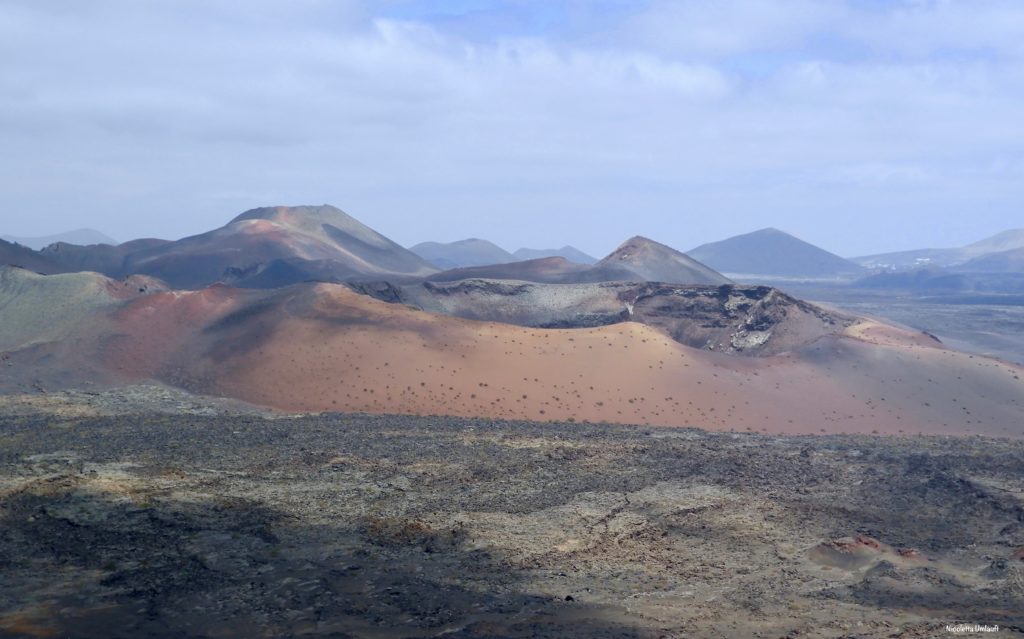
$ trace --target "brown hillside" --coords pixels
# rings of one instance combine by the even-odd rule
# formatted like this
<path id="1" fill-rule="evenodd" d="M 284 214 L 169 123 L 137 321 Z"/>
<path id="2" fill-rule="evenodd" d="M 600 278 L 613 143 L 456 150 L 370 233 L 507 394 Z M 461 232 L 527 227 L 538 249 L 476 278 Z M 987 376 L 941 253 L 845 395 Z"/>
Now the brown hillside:
<path id="1" fill-rule="evenodd" d="M 632 322 L 587 329 L 537 329 L 445 317 L 375 300 L 336 284 L 304 284 L 271 291 L 246 291 L 220 286 L 192 292 L 159 292 L 85 310 L 94 317 L 67 334 L 7 353 L 10 386 L 32 379 L 59 386 L 98 380 L 108 383 L 154 379 L 202 393 L 230 396 L 287 410 L 312 411 L 329 410 L 600 421 L 776 432 L 854 432 L 1022 435 L 1024 396 L 1021 369 L 997 361 L 944 349 L 928 338 L 865 320 L 835 336 L 825 337 L 789 354 L 753 359 L 689 348 L 654 328 Z"/>

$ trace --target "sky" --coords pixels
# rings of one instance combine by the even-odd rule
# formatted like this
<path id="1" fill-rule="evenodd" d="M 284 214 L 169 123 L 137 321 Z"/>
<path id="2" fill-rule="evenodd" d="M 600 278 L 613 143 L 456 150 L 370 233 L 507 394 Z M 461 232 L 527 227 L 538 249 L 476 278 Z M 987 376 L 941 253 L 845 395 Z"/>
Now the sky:
<path id="1" fill-rule="evenodd" d="M 251 207 L 281 204 L 333 204 L 403 245 L 482 236 L 508 249 L 573 245 L 599 257 L 637 233 L 683 249 L 772 225 L 847 257 L 908 248 L 958 246 L 1024 223 L 1024 6 L 1020 0 L 590 0 L 377 0 L 0 0 L 0 235 L 33 236 L 90 226 L 122 241 L 138 237 L 175 238 L 211 230 Z"/>

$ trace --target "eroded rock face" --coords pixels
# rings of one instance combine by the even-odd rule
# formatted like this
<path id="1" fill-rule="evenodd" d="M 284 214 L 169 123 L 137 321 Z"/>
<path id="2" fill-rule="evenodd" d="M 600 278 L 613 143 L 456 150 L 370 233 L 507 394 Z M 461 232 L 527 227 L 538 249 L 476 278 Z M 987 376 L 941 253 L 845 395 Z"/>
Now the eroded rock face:
<path id="1" fill-rule="evenodd" d="M 684 286 L 656 283 L 632 283 L 544 284 L 516 281 L 472 279 L 455 282 L 430 282 L 400 285 L 388 283 L 353 284 L 354 290 L 387 302 L 408 304 L 427 311 L 478 320 L 495 321 L 539 328 L 584 328 L 633 321 L 663 329 L 679 342 L 696 348 L 747 355 L 770 355 L 788 351 L 849 326 L 853 318 L 808 304 L 767 286 L 745 286 L 729 284 L 717 286 Z"/>
<path id="2" fill-rule="evenodd" d="M 393 303 L 405 303 L 400 288 L 388 282 L 378 282 L 358 283 L 359 282 L 348 285 L 355 291 L 386 302 Z"/>
<path id="3" fill-rule="evenodd" d="M 711 350 L 752 355 L 769 355 L 791 350 L 850 325 L 852 318 L 828 311 L 793 298 L 771 287 L 728 285 L 716 287 L 682 287 L 659 284 L 645 284 L 635 289 L 636 296 L 632 302 L 632 319 L 665 330 L 676 340 L 687 345 Z"/>

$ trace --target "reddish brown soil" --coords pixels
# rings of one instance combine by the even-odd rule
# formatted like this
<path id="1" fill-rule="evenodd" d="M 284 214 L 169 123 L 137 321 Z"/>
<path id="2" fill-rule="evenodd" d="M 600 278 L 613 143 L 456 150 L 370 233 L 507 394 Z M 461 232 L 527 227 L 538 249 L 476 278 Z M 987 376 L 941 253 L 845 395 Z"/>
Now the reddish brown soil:
<path id="1" fill-rule="evenodd" d="M 602 421 L 782 433 L 974 434 L 1020 437 L 1024 434 L 1024 387 L 1020 369 L 998 361 L 945 349 L 932 339 L 874 322 L 857 324 L 842 335 L 822 338 L 796 351 L 772 357 L 746 358 L 688 348 L 650 327 L 632 322 L 590 329 L 546 330 L 438 316 L 359 295 L 341 285 L 297 285 L 273 291 L 245 291 L 217 285 L 197 292 L 164 292 L 140 296 L 88 322 L 77 336 L 46 348 L 48 366 L 81 367 L 83 375 L 95 378 L 99 369 L 118 381 L 154 379 L 203 393 L 225 395 L 284 410 L 424 414 L 568 421 Z M 60 380 L 70 384 L 75 376 L 64 369 Z"/>

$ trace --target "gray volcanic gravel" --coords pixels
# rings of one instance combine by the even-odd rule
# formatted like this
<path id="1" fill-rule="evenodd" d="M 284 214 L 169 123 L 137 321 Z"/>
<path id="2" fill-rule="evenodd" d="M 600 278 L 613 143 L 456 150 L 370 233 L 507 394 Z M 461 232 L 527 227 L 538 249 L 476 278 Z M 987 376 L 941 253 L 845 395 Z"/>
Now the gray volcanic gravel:
<path id="1" fill-rule="evenodd" d="M 24 409 L 0 418 L 0 636 L 29 637 L 933 637 L 953 622 L 999 624 L 1001 636 L 1024 629 L 1024 442 L 982 439 L 763 436 L 675 429 L 400 416 L 122 413 L 108 416 Z"/>

